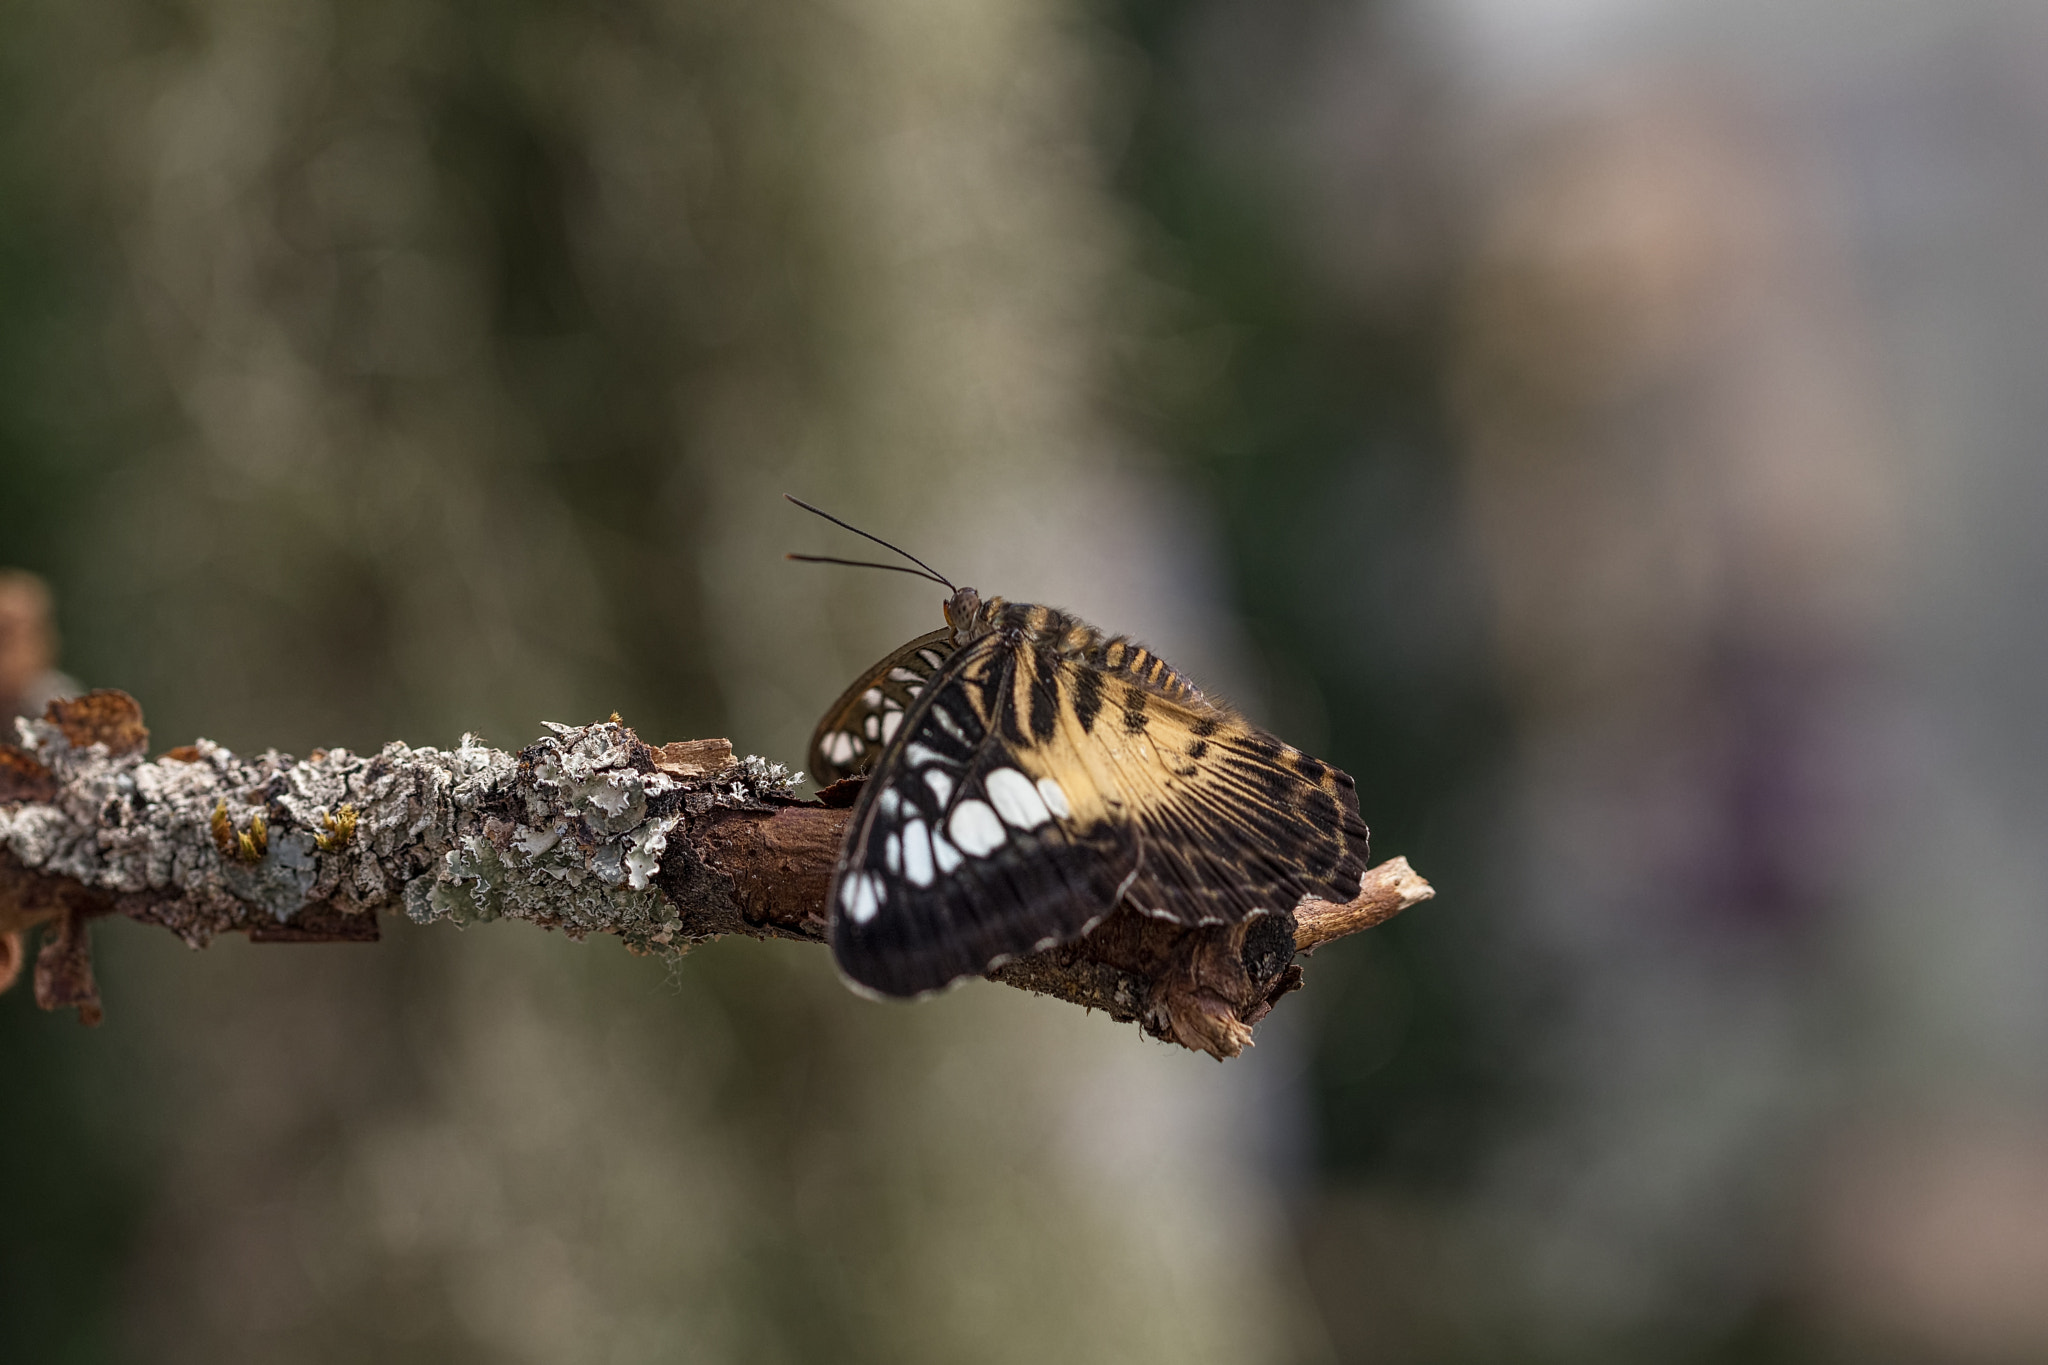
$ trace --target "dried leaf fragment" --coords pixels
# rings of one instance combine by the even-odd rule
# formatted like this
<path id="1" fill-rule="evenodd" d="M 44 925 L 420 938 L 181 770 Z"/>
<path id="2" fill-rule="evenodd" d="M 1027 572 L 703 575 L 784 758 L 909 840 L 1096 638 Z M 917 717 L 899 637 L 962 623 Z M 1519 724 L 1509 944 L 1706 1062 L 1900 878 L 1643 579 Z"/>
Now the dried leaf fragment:
<path id="1" fill-rule="evenodd" d="M 77 1007 L 81 1023 L 95 1027 L 105 1017 L 92 968 L 87 916 L 76 909 L 68 911 L 58 920 L 57 933 L 45 941 L 39 953 L 35 970 L 35 995 L 38 1006 L 47 1011 L 68 1007 Z"/>
<path id="2" fill-rule="evenodd" d="M 105 744 L 110 755 L 119 756 L 146 750 L 149 733 L 143 722 L 142 708 L 131 696 L 117 689 L 99 689 L 76 698 L 52 700 L 46 709 L 44 719 L 57 725 L 73 748 L 85 748 L 95 744 Z"/>
<path id="3" fill-rule="evenodd" d="M 729 740 L 722 738 L 672 742 L 652 750 L 657 769 L 682 777 L 702 776 L 717 772 L 732 764 L 733 752 Z"/>
<path id="4" fill-rule="evenodd" d="M 0 804 L 27 802 L 49 803 L 55 800 L 59 792 L 57 777 L 33 755 L 17 746 L 0 744 Z"/>

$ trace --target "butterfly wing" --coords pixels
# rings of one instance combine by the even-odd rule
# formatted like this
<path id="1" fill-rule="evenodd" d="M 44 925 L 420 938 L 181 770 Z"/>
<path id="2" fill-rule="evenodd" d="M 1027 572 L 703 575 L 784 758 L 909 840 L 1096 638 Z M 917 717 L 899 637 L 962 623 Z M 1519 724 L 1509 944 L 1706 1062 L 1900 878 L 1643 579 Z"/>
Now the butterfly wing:
<path id="1" fill-rule="evenodd" d="M 978 639 L 951 658 L 908 714 L 900 742 L 885 752 L 853 811 L 846 847 L 829 893 L 834 957 L 847 978 L 880 994 L 911 997 L 985 971 L 999 960 L 1076 936 L 1108 912 L 1137 862 L 1136 848 L 1117 826 L 1057 818 L 1067 807 L 1063 791 L 1042 789 L 1011 760 L 1010 747 L 993 727 L 992 701 L 1010 685 L 1021 649 L 996 633 Z"/>
<path id="2" fill-rule="evenodd" d="M 1139 870 L 1124 894 L 1125 902 L 1146 913 L 1191 925 L 1236 923 L 1256 914 L 1291 911 L 1306 894 L 1344 902 L 1355 896 L 1368 863 L 1369 833 L 1357 810 L 1355 784 L 1349 775 L 1286 744 L 1229 711 L 1197 699 L 1190 703 L 1132 678 L 1102 678 L 1103 703 L 1091 726 L 1075 706 L 1060 710 L 1060 740 L 1035 752 L 1055 769 L 1072 764 L 1084 769 L 1119 812 L 1140 849 Z M 1082 665 L 1066 662 L 1060 677 L 1084 689 Z"/>
<path id="3" fill-rule="evenodd" d="M 1087 932 L 1124 898 L 1144 911 L 1190 924 L 1236 922 L 1254 913 L 1288 911 L 1306 892 L 1350 898 L 1365 867 L 1365 839 L 1349 777 L 1273 740 L 1159 670 L 1106 670 L 1087 660 L 997 633 L 980 638 L 947 662 L 914 706 L 856 806 L 830 898 L 834 955 L 847 977 L 884 995 L 913 996 Z"/>
<path id="4" fill-rule="evenodd" d="M 809 758 L 812 777 L 822 786 L 870 769 L 926 686 L 956 650 L 950 629 L 940 629 L 910 641 L 863 672 L 822 717 L 811 740 Z"/>

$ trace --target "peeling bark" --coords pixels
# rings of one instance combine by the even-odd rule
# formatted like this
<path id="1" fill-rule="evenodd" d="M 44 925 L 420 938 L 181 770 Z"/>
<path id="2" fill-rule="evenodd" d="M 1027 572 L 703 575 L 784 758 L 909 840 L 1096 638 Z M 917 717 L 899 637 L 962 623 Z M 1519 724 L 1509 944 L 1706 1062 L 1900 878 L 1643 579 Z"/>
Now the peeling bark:
<path id="1" fill-rule="evenodd" d="M 98 1019 L 87 922 L 110 912 L 177 931 L 192 947 L 234 931 L 260 942 L 374 942 L 380 913 L 399 910 L 418 923 L 522 919 L 580 938 L 613 933 L 635 952 L 674 952 L 727 934 L 826 942 L 824 898 L 852 800 L 845 782 L 806 802 L 791 795 L 799 776 L 758 757 L 736 758 L 723 739 L 649 746 L 620 721 L 563 727 L 513 755 L 465 738 L 453 751 L 391 743 L 372 756 L 327 749 L 298 760 L 272 752 L 245 759 L 203 739 L 149 760 L 140 707 L 123 693 L 106 691 L 52 704 L 41 720 L 19 722 L 21 745 L 0 747 L 0 990 L 21 971 L 24 930 L 45 926 L 34 974 L 38 1003 Z M 1192 929 L 1121 911 L 1083 940 L 997 968 L 991 979 L 1107 1012 L 1160 1038 L 1226 1058 L 1250 1043 L 1252 1026 L 1302 980 L 1295 953 L 1374 924 L 1434 893 L 1398 858 L 1366 873 L 1359 898 L 1343 907 L 1308 898 L 1292 912 L 1223 928 Z"/>

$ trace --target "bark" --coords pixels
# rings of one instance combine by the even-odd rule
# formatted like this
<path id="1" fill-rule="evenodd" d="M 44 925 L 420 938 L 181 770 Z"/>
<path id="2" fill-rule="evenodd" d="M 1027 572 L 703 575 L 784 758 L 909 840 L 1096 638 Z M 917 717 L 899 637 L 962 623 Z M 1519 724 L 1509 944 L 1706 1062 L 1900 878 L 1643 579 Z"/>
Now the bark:
<path id="1" fill-rule="evenodd" d="M 376 941 L 381 913 L 400 909 L 417 923 L 522 919 L 579 938 L 615 934 L 635 953 L 676 953 L 728 933 L 826 943 L 825 894 L 857 784 L 840 783 L 808 801 L 792 795 L 800 775 L 759 757 L 736 758 L 723 739 L 648 746 L 618 719 L 583 727 L 562 726 L 514 755 L 465 738 L 452 751 L 390 743 L 373 756 L 328 749 L 298 760 L 272 752 L 245 758 L 202 739 L 149 760 L 140 707 L 123 693 L 106 691 L 51 704 L 43 719 L 19 722 L 21 745 L 0 747 L 0 990 L 22 971 L 26 930 L 45 925 L 33 986 L 44 1008 L 75 1007 L 88 1023 L 100 1017 L 87 923 L 110 913 L 171 929 L 195 947 L 231 931 L 271 943 Z M 996 968 L 991 979 L 1107 1012 L 1158 1037 L 1226 1058 L 1250 1043 L 1252 1026 L 1303 979 L 1296 954 L 1383 920 L 1434 893 L 1400 858 L 1368 871 L 1357 899 L 1343 906 L 1308 898 L 1292 911 L 1222 928 L 1192 929 L 1121 911 L 1083 940 Z"/>

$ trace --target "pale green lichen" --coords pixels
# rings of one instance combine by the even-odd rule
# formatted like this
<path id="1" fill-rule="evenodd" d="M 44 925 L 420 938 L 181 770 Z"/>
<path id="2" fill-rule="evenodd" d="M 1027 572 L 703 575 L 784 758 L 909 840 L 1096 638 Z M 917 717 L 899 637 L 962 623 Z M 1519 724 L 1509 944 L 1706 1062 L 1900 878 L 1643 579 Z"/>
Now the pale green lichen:
<path id="1" fill-rule="evenodd" d="M 442 917 L 462 923 L 511 915 L 557 925 L 576 937 L 593 931 L 616 932 L 638 947 L 677 944 L 683 923 L 654 885 L 672 833 L 685 815 L 718 806 L 756 805 L 769 796 L 787 796 L 799 780 L 782 765 L 749 756 L 707 779 L 689 782 L 653 767 L 629 730 L 614 721 L 587 727 L 548 724 L 552 734 L 522 752 L 516 806 L 527 818 L 503 829 L 486 824 L 445 853 L 431 891 L 407 899 L 408 914 L 423 923 Z"/>
<path id="2" fill-rule="evenodd" d="M 232 862 L 222 870 L 222 883 L 232 895 L 265 908 L 279 923 L 287 920 L 310 899 L 319 874 L 314 839 L 303 831 L 284 831 L 268 841 L 267 852 L 253 860 Z"/>
<path id="3" fill-rule="evenodd" d="M 396 903 L 416 922 L 525 918 L 572 933 L 613 932 L 638 945 L 658 948 L 682 942 L 682 923 L 654 884 L 680 821 L 718 806 L 751 806 L 790 794 L 801 776 L 761 758 L 738 759 L 716 774 L 682 777 L 660 770 L 629 729 L 614 721 L 586 727 L 549 725 L 550 734 L 517 755 L 489 748 L 469 734 L 451 751 L 392 743 L 369 757 L 337 748 L 297 761 L 272 752 L 246 759 L 202 739 L 175 760 L 110 755 L 103 745 L 73 751 L 57 727 L 38 721 L 20 725 L 22 742 L 59 778 L 58 801 L 0 809 L 0 843 L 25 865 L 115 893 L 157 891 L 172 898 L 162 917 L 196 943 L 225 928 L 247 927 L 247 908 L 276 923 L 316 900 L 369 914 Z"/>

